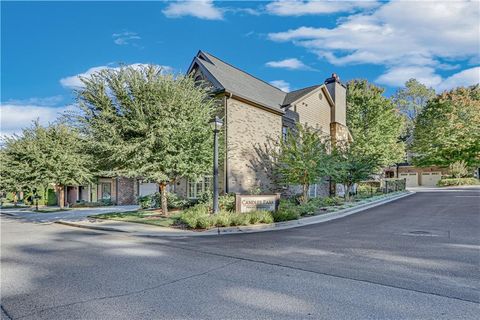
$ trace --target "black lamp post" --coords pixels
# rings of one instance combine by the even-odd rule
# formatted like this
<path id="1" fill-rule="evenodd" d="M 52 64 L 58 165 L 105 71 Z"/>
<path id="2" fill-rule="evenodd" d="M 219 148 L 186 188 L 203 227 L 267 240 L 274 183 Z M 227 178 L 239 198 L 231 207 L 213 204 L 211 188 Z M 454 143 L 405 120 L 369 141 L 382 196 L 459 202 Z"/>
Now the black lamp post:
<path id="1" fill-rule="evenodd" d="M 218 179 L 218 134 L 223 124 L 222 120 L 217 116 L 210 122 L 214 135 L 214 154 L 213 177 L 213 210 L 214 214 L 217 214 L 219 210 L 218 201 L 219 196 Z"/>

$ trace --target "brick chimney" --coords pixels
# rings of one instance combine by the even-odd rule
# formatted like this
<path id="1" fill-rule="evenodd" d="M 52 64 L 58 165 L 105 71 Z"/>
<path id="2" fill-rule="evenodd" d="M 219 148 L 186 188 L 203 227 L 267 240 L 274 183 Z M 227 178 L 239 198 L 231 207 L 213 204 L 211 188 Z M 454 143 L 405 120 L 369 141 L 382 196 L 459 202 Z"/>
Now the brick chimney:
<path id="1" fill-rule="evenodd" d="M 334 72 L 331 77 L 325 80 L 325 84 L 335 104 L 334 108 L 332 108 L 331 117 L 331 123 L 338 123 L 345 126 L 346 124 L 346 87 L 340 81 L 339 76 Z"/>

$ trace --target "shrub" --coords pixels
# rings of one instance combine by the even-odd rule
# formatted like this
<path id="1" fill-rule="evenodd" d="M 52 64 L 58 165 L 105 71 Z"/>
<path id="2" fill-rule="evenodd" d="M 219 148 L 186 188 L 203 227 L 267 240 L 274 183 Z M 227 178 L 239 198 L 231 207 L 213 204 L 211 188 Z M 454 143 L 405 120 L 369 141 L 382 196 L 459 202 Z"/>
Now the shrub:
<path id="1" fill-rule="evenodd" d="M 198 204 L 183 211 L 179 218 L 188 228 L 195 229 L 207 229 L 216 226 L 220 227 L 239 226 L 261 223 L 273 223 L 274 221 L 273 213 L 266 211 L 255 211 L 247 213 L 237 213 L 229 211 L 221 211 L 216 215 L 211 215 L 208 205 L 204 204 Z M 289 220 L 298 218 L 298 215 L 293 215 L 286 215 L 285 219 Z"/>
<path id="2" fill-rule="evenodd" d="M 287 209 L 283 208 L 285 209 L 280 209 L 272 214 L 273 218 L 275 222 L 280 222 L 285 221 L 298 219 L 300 216 L 300 215 L 297 210 Z"/>
<path id="3" fill-rule="evenodd" d="M 220 196 L 219 199 L 219 206 L 220 210 L 229 211 L 234 211 L 235 209 L 235 194 L 225 194 L 227 195 Z"/>
<path id="4" fill-rule="evenodd" d="M 468 169 L 466 164 L 465 161 L 461 160 L 462 161 L 457 161 L 451 164 L 450 163 L 449 169 L 451 174 L 453 178 L 460 178 L 464 177 L 468 175 Z"/>
<path id="5" fill-rule="evenodd" d="M 437 185 L 441 187 L 444 186 L 452 186 L 471 185 L 478 185 L 480 184 L 480 180 L 473 178 L 446 178 L 440 180 Z"/>
<path id="6" fill-rule="evenodd" d="M 213 225 L 215 222 L 210 218 L 208 205 L 203 204 L 198 204 L 194 206 L 183 211 L 179 218 L 182 222 L 186 224 L 190 228 L 207 228 Z"/>
<path id="7" fill-rule="evenodd" d="M 231 213 L 231 218 L 230 222 L 231 226 L 235 226 L 248 225 L 250 224 L 250 215 L 246 213 Z"/>
<path id="8" fill-rule="evenodd" d="M 171 209 L 182 209 L 191 206 L 192 202 L 188 199 L 183 198 L 177 195 L 176 193 L 168 192 L 167 194 L 167 198 L 168 208 Z M 161 203 L 160 197 L 160 195 L 158 192 L 158 199 L 157 201 L 159 207 Z"/>
<path id="9" fill-rule="evenodd" d="M 142 196 L 138 198 L 138 203 L 142 209 L 146 209 L 154 207 L 154 201 L 152 195 L 148 195 L 146 196 Z"/>
<path id="10" fill-rule="evenodd" d="M 138 203 L 142 209 L 155 208 L 159 208 L 161 205 L 161 194 L 158 192 L 152 194 L 144 196 L 138 198 Z M 191 201 L 188 199 L 182 198 L 175 193 L 167 192 L 167 203 L 169 209 L 180 209 L 189 207 L 191 205 Z"/>
<path id="11" fill-rule="evenodd" d="M 325 207 L 342 205 L 344 203 L 344 199 L 340 197 L 336 196 L 332 197 L 326 197 L 321 199 L 321 206 Z"/>
<path id="12" fill-rule="evenodd" d="M 200 203 L 207 204 L 211 207 L 212 207 L 213 201 L 213 192 L 209 190 L 207 190 L 198 195 L 197 202 Z"/>
<path id="13" fill-rule="evenodd" d="M 269 224 L 274 222 L 273 213 L 268 211 L 256 211 L 249 214 L 255 214 L 259 219 L 259 223 L 264 223 Z"/>
<path id="14" fill-rule="evenodd" d="M 231 225 L 231 213 L 229 212 L 220 212 L 216 217 L 215 225 L 219 227 L 227 227 Z"/>

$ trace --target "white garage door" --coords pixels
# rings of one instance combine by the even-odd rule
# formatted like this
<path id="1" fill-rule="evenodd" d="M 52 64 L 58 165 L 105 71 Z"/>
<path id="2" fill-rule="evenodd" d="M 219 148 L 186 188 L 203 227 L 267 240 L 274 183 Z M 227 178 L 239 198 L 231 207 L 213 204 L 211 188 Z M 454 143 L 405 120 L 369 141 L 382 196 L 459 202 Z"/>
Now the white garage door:
<path id="1" fill-rule="evenodd" d="M 157 183 L 140 183 L 139 188 L 139 196 L 144 196 L 156 193 L 157 191 L 158 193 L 159 188 Z"/>
<path id="2" fill-rule="evenodd" d="M 421 175 L 421 185 L 424 186 L 432 187 L 436 186 L 438 182 L 441 178 L 441 172 L 423 172 Z"/>
<path id="3" fill-rule="evenodd" d="M 418 186 L 418 173 L 401 173 L 399 174 L 400 178 L 405 178 L 406 180 L 406 187 L 414 187 Z"/>

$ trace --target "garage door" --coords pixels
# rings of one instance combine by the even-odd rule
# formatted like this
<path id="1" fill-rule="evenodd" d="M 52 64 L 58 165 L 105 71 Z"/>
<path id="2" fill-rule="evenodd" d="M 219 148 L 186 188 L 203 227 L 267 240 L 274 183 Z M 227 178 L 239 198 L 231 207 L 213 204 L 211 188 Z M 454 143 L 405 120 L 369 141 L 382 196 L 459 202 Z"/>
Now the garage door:
<path id="1" fill-rule="evenodd" d="M 399 174 L 400 178 L 405 178 L 406 180 L 406 187 L 414 187 L 418 186 L 418 173 L 401 173 Z"/>
<path id="2" fill-rule="evenodd" d="M 441 172 L 423 172 L 421 175 L 421 185 L 423 186 L 432 187 L 436 186 L 438 182 L 441 178 Z"/>

